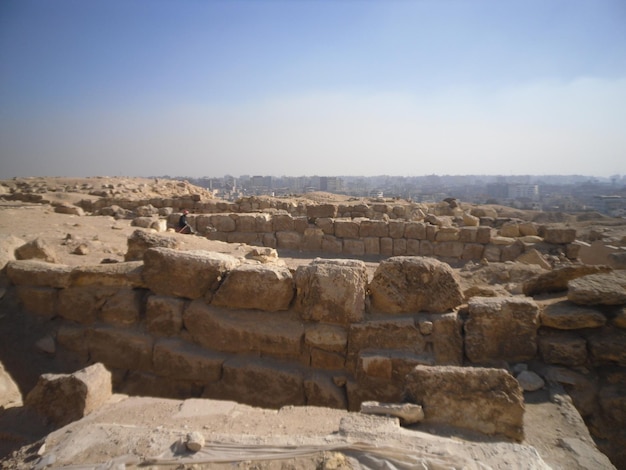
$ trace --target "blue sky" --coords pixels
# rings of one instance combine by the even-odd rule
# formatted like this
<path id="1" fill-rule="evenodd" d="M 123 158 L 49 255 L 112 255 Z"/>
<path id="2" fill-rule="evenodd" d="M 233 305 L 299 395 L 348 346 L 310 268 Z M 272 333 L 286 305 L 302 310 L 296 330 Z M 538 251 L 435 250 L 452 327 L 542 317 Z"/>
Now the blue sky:
<path id="1" fill-rule="evenodd" d="M 576 174 L 603 176 L 626 173 L 626 2 L 603 0 L 326 1 L 72 0 L 3 0 L 0 4 L 0 179 L 16 176 L 162 175 L 211 176 L 251 174 L 283 175 Z"/>

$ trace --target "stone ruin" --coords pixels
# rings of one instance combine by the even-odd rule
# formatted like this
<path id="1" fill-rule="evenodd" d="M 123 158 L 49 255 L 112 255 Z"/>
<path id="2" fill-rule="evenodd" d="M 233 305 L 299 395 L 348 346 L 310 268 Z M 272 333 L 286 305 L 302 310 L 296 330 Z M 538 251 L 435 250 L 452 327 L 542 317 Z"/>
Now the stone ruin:
<path id="1" fill-rule="evenodd" d="M 19 300 L 23 314 L 46 326 L 47 353 L 85 366 L 100 362 L 112 373 L 114 390 L 127 394 L 167 397 L 200 397 L 232 400 L 260 407 L 277 408 L 287 405 L 304 405 L 359 410 L 364 402 L 412 403 L 423 407 L 423 423 L 447 425 L 521 441 L 523 437 L 524 390 L 540 389 L 545 381 L 565 387 L 602 448 L 616 462 L 624 462 L 625 427 L 626 379 L 626 275 L 610 268 L 577 266 L 549 271 L 524 283 L 525 295 L 466 298 L 454 269 L 440 260 L 416 256 L 399 256 L 380 261 L 370 281 L 363 261 L 351 259 L 317 259 L 292 271 L 279 263 L 244 260 L 220 253 L 145 246 L 141 261 L 73 267 L 32 260 L 10 260 L 6 267 L 10 290 Z M 567 292 L 567 298 L 544 295 L 558 290 Z"/>

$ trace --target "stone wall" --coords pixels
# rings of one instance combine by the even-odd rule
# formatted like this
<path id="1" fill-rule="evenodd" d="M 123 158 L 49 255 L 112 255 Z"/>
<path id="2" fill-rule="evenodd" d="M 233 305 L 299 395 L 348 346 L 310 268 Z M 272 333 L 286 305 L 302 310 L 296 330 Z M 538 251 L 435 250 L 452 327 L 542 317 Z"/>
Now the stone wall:
<path id="1" fill-rule="evenodd" d="M 187 219 L 194 230 L 210 239 L 233 243 L 243 243 L 274 248 L 281 250 L 315 252 L 345 256 L 428 256 L 450 261 L 455 260 L 461 261 L 486 259 L 493 262 L 513 261 L 534 251 L 573 259 L 577 258 L 580 246 L 576 239 L 576 229 L 544 226 L 526 222 L 501 222 L 496 225 L 494 219 L 482 221 L 492 225 L 454 226 L 450 217 L 434 216 L 421 221 L 399 219 L 339 218 L 331 217 L 293 216 L 289 214 L 249 213 L 224 213 L 220 214 L 190 214 Z M 168 219 L 168 226 L 176 227 L 179 215 L 171 214 Z M 337 206 L 329 205 L 327 214 L 337 213 Z M 480 219 L 475 218 L 475 223 L 480 223 Z"/>
<path id="2" fill-rule="evenodd" d="M 603 273 L 570 281 L 570 299 L 551 302 L 524 296 L 464 299 L 455 272 L 446 264 L 431 258 L 399 256 L 381 262 L 369 283 L 364 263 L 356 260 L 316 260 L 293 271 L 281 265 L 249 262 L 221 254 L 201 251 L 182 252 L 169 248 L 150 248 L 141 261 L 83 267 L 56 265 L 31 260 L 8 262 L 7 275 L 25 313 L 48 323 L 55 344 L 46 351 L 64 351 L 86 364 L 102 362 L 113 374 L 116 390 L 127 393 L 172 397 L 197 396 L 235 400 L 257 406 L 312 405 L 358 410 L 363 401 L 402 402 L 406 397 L 406 376 L 417 366 L 497 366 L 519 371 L 530 366 L 546 379 L 563 384 L 572 395 L 575 403 L 598 437 L 612 427 L 623 430 L 626 425 L 626 367 L 625 294 L 626 279 L 615 273 Z"/>

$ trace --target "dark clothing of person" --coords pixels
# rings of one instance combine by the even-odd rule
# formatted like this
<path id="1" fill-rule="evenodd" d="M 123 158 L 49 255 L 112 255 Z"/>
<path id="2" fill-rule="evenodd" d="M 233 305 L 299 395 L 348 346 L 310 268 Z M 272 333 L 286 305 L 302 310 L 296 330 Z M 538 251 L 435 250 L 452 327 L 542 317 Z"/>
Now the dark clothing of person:
<path id="1" fill-rule="evenodd" d="M 188 225 L 186 214 L 182 214 L 179 219 L 179 224 L 178 222 L 179 229 L 182 229 Z"/>

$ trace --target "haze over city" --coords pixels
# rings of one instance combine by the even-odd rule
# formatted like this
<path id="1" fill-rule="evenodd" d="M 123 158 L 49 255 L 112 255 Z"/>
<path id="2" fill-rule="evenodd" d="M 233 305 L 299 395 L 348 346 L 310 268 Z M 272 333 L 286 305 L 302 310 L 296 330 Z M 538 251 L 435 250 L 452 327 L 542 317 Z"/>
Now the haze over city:
<path id="1" fill-rule="evenodd" d="M 626 4 L 622 0 L 436 1 L 145 1 L 4 0 L 0 5 L 0 176 L 189 175 L 196 176 L 233 174 L 292 175 L 575 174 L 605 177 L 626 172 Z"/>

